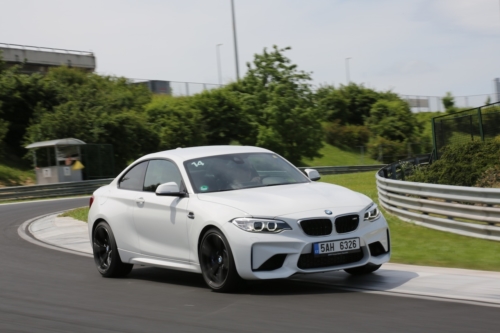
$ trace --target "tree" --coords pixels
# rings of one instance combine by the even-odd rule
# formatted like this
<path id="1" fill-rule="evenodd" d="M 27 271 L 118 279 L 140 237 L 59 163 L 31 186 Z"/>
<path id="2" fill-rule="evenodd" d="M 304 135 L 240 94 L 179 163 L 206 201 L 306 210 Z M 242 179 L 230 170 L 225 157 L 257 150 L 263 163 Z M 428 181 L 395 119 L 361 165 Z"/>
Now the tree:
<path id="1" fill-rule="evenodd" d="M 409 106 L 406 102 L 399 100 L 380 100 L 372 106 L 369 117 L 366 122 L 373 136 L 368 150 L 371 157 L 381 159 L 380 154 L 384 156 L 383 162 L 390 162 L 387 158 L 395 160 L 407 156 L 413 148 L 419 152 L 427 147 L 411 146 L 411 144 L 420 143 L 420 134 L 422 130 L 422 126 L 416 119 L 412 113 Z"/>
<path id="2" fill-rule="evenodd" d="M 152 102 L 146 106 L 146 115 L 148 123 L 152 124 L 152 128 L 159 135 L 159 149 L 164 150 L 184 147 L 204 145 L 206 143 L 205 136 L 205 128 L 200 111 L 194 107 L 190 97 L 155 96 Z"/>
<path id="3" fill-rule="evenodd" d="M 227 145 L 234 141 L 242 143 L 248 142 L 248 136 L 252 137 L 256 137 L 256 129 L 252 122 L 252 118 L 250 114 L 245 112 L 241 100 L 242 94 L 235 90 L 232 85 L 226 87 L 203 92 L 192 97 L 192 105 L 200 111 L 206 143 L 210 145 Z"/>
<path id="4" fill-rule="evenodd" d="M 21 156 L 25 154 L 25 150 L 22 146 L 23 137 L 37 105 L 44 106 L 52 102 L 48 92 L 43 89 L 41 84 L 42 76 L 37 74 L 31 75 L 22 74 L 18 72 L 18 67 L 6 69 L 0 72 L 0 99 L 2 111 L 1 117 L 4 121 L 4 128 L 8 122 L 8 130 L 6 131 L 4 139 L 5 145 L 10 147 L 10 150 L 16 155 Z"/>
<path id="5" fill-rule="evenodd" d="M 453 95 L 450 93 L 452 92 L 447 92 L 445 96 L 442 98 L 442 102 L 445 108 L 446 112 L 446 113 L 451 114 L 458 112 L 458 108 L 455 105 L 455 101 Z"/>
<path id="6" fill-rule="evenodd" d="M 396 101 L 380 100 L 373 105 L 370 112 L 370 116 L 367 120 L 367 124 L 370 130 L 375 136 L 379 136 L 388 139 L 388 140 L 401 142 L 413 139 L 417 133 L 418 128 L 416 127 L 417 123 L 407 103 L 402 101 Z"/>
<path id="7" fill-rule="evenodd" d="M 365 120 L 370 114 L 371 107 L 380 99 L 391 100 L 401 100 L 398 95 L 390 91 L 382 92 L 378 92 L 372 89 L 365 87 L 361 84 L 350 83 L 349 85 L 342 85 L 338 88 L 331 86 L 324 86 L 319 88 L 315 96 L 315 100 L 318 108 L 321 112 L 325 120 L 331 122 L 336 120 L 340 120 L 340 125 L 363 125 Z"/>
<path id="8" fill-rule="evenodd" d="M 151 95 L 145 87 L 130 85 L 126 79 L 90 74 L 67 68 L 59 68 L 50 72 L 39 84 L 41 92 L 50 92 L 49 98 L 45 99 L 45 103 L 37 103 L 24 137 L 24 143 L 70 137 L 74 137 L 82 140 L 87 143 L 103 143 L 112 144 L 114 149 L 115 166 L 119 170 L 135 159 L 143 155 L 157 150 L 158 144 L 158 136 L 146 119 L 144 111 L 145 104 L 151 100 Z"/>
<path id="9" fill-rule="evenodd" d="M 323 133 L 320 122 L 321 118 L 318 109 L 314 108 L 313 97 L 309 83 L 311 79 L 309 73 L 298 70 L 296 65 L 291 63 L 291 60 L 282 54 L 291 48 L 280 49 L 275 45 L 271 51 L 264 49 L 263 54 L 255 54 L 253 64 L 247 63 L 248 70 L 244 78 L 235 84 L 232 88 L 240 93 L 243 111 L 253 118 L 253 122 L 255 126 L 257 135 L 253 137 L 247 135 L 249 143 L 268 148 L 282 155 L 293 163 L 299 163 L 303 157 L 312 158 L 319 156 L 318 150 L 322 147 Z"/>
<path id="10" fill-rule="evenodd" d="M 2 154 L 4 149 L 4 145 L 3 141 L 8 131 L 8 129 L 9 123 L 6 121 L 0 118 L 0 155 Z M 2 105 L 0 101 L 0 117 L 1 115 L 1 105 Z"/>

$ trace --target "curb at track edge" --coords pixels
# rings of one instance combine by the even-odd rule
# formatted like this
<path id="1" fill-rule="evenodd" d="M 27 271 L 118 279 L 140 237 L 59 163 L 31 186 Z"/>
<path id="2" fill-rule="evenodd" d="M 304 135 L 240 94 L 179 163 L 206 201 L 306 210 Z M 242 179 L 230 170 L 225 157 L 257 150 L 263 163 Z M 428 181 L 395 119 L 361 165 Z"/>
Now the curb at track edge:
<path id="1" fill-rule="evenodd" d="M 19 226 L 17 231 L 19 236 L 23 239 L 33 244 L 54 250 L 87 257 L 93 258 L 93 256 L 87 253 L 68 249 L 50 244 L 42 241 L 34 237 L 29 230 L 29 225 L 38 220 L 52 215 L 58 215 L 68 210 L 65 210 L 57 212 L 51 213 L 39 216 L 26 221 Z"/>

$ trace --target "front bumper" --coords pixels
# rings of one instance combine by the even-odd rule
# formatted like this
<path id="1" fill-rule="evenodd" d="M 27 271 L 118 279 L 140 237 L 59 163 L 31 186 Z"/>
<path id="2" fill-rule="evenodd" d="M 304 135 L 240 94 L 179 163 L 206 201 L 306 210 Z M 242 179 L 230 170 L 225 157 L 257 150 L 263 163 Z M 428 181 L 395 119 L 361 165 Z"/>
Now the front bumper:
<path id="1" fill-rule="evenodd" d="M 390 233 L 385 219 L 382 215 L 374 222 L 361 222 L 356 230 L 347 233 L 337 234 L 333 231 L 329 236 L 308 236 L 295 222 L 284 220 L 292 226 L 293 230 L 281 232 L 277 234 L 265 233 L 252 233 L 244 231 L 230 223 L 225 225 L 224 232 L 229 240 L 238 273 L 244 279 L 252 280 L 259 279 L 268 279 L 287 278 L 298 273 L 314 273 L 340 270 L 362 266 L 369 264 L 380 265 L 389 261 L 390 257 Z M 312 244 L 315 243 L 347 239 L 359 238 L 361 247 L 359 252 L 354 252 L 324 257 L 320 260 L 312 254 Z"/>

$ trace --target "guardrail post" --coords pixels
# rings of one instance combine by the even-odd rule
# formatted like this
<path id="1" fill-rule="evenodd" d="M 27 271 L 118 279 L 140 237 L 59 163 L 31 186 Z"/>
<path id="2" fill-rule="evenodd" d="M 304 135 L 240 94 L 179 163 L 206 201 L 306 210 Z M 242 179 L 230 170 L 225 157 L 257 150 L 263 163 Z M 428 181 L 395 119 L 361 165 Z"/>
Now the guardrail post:
<path id="1" fill-rule="evenodd" d="M 479 126 L 481 141 L 485 142 L 484 141 L 484 136 L 483 127 L 482 116 L 481 107 L 479 107 L 478 110 L 478 116 Z"/>
<path id="2" fill-rule="evenodd" d="M 396 176 L 396 168 L 395 164 L 393 164 L 389 167 L 391 167 L 391 178 L 393 179 L 397 179 Z"/>

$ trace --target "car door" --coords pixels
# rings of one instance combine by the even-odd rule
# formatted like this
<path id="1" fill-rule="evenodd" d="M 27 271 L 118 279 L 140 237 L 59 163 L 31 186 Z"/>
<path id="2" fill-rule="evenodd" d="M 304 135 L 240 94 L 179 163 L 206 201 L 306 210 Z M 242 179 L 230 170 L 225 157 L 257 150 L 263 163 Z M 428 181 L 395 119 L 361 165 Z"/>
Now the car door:
<path id="1" fill-rule="evenodd" d="M 179 170 L 175 163 L 169 160 L 159 159 L 157 160 L 150 160 L 147 169 L 144 182 L 143 191 L 137 199 L 137 205 L 134 211 L 134 221 L 138 234 L 141 253 L 146 255 L 179 261 L 189 261 L 189 248 L 187 232 L 187 220 L 189 197 L 156 196 L 155 191 L 158 185 L 170 182 L 175 182 L 182 191 L 185 187 Z"/>
<path id="2" fill-rule="evenodd" d="M 117 244 L 120 249 L 138 253 L 140 251 L 139 242 L 136 231 L 133 215 L 134 210 L 137 204 L 136 200 L 143 190 L 144 179 L 146 171 L 148 165 L 148 161 L 144 161 L 132 166 L 120 179 L 116 188 L 109 189 L 108 199 L 102 202 L 104 205 L 107 217 L 113 226 L 113 231 Z"/>

